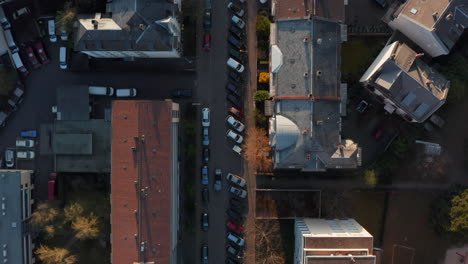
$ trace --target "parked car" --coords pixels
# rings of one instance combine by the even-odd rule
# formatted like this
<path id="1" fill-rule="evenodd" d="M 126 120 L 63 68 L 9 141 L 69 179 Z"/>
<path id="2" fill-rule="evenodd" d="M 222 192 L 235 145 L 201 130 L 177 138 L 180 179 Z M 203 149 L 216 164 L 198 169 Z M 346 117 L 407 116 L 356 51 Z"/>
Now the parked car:
<path id="1" fill-rule="evenodd" d="M 0 6 L 0 23 L 2 27 L 4 30 L 12 28 L 11 27 L 11 25 L 4 12 L 3 7 L 4 6 Z"/>
<path id="2" fill-rule="evenodd" d="M 230 246 L 230 245 L 226 247 L 226 252 L 231 255 L 237 258 L 241 257 L 240 256 L 240 250 L 237 249 L 232 246 Z"/>
<path id="3" fill-rule="evenodd" d="M 210 32 L 211 28 L 212 20 L 211 9 L 205 9 L 204 14 L 203 23 L 203 27 L 205 32 Z"/>
<path id="4" fill-rule="evenodd" d="M 19 159 L 34 159 L 35 155 L 35 152 L 33 151 L 17 151 L 17 156 L 15 156 Z"/>
<path id="5" fill-rule="evenodd" d="M 238 92 L 237 85 L 234 84 L 230 82 L 228 82 L 226 86 L 226 89 L 233 94 L 238 97 L 240 97 L 239 93 Z"/>
<path id="6" fill-rule="evenodd" d="M 45 52 L 42 42 L 36 42 L 34 45 L 35 50 L 38 56 L 41 63 L 44 64 L 50 63 L 50 61 Z"/>
<path id="7" fill-rule="evenodd" d="M 172 96 L 174 97 L 178 97 L 182 98 L 183 97 L 188 97 L 186 98 L 192 97 L 192 90 L 190 89 L 179 89 L 172 91 Z"/>
<path id="8" fill-rule="evenodd" d="M 37 130 L 29 130 L 25 131 L 21 131 L 20 134 L 21 137 L 27 137 L 36 138 L 37 136 Z"/>
<path id="9" fill-rule="evenodd" d="M 229 56 L 237 60 L 238 61 L 242 61 L 241 52 L 240 54 L 239 50 L 232 48 L 230 48 L 229 51 Z"/>
<path id="10" fill-rule="evenodd" d="M 14 165 L 14 159 L 15 161 L 14 154 L 14 150 L 12 149 L 6 149 L 5 152 L 5 163 L 7 168 L 12 168 Z"/>
<path id="11" fill-rule="evenodd" d="M 208 264 L 208 247 L 205 243 L 202 247 L 201 254 L 201 264 Z"/>
<path id="12" fill-rule="evenodd" d="M 245 243 L 244 239 L 241 238 L 229 232 L 228 232 L 227 236 L 227 240 L 231 242 L 240 247 L 242 247 L 246 244 Z"/>
<path id="13" fill-rule="evenodd" d="M 240 198 L 246 198 L 247 194 L 247 192 L 238 188 L 237 188 L 233 186 L 232 185 L 229 189 L 230 192 Z"/>
<path id="14" fill-rule="evenodd" d="M 234 211 L 236 210 L 228 209 L 226 212 L 227 215 L 232 219 L 237 222 L 242 222 L 243 220 L 243 219 L 242 215 L 238 212 Z"/>
<path id="15" fill-rule="evenodd" d="M 229 172 L 226 176 L 226 178 L 229 182 L 238 186 L 242 188 L 245 187 L 246 183 L 245 179 L 237 175 L 230 173 Z"/>
<path id="16" fill-rule="evenodd" d="M 245 22 L 239 17 L 235 15 L 233 15 L 231 19 L 231 20 L 235 25 L 241 29 L 244 29 L 245 26 Z"/>
<path id="17" fill-rule="evenodd" d="M 233 130 L 229 129 L 226 134 L 226 136 L 237 143 L 239 143 L 239 144 L 243 142 L 243 137 L 235 132 Z"/>
<path id="18" fill-rule="evenodd" d="M 56 179 L 49 179 L 48 182 L 48 200 L 50 201 L 54 201 L 56 198 Z"/>
<path id="19" fill-rule="evenodd" d="M 435 114 L 433 114 L 429 119 L 432 123 L 440 128 L 441 128 L 445 125 L 445 121 L 439 116 Z"/>
<path id="20" fill-rule="evenodd" d="M 216 169 L 215 171 L 215 175 L 214 190 L 217 191 L 221 191 L 222 187 L 222 173 L 221 169 Z"/>
<path id="21" fill-rule="evenodd" d="M 243 111 L 235 107 L 230 107 L 228 110 L 229 113 L 239 118 L 242 118 L 244 114 Z"/>
<path id="22" fill-rule="evenodd" d="M 29 72 L 23 63 L 20 56 L 17 52 L 15 52 L 11 54 L 12 60 L 13 58 L 13 63 L 18 71 L 20 72 L 23 77 L 27 77 L 29 74 Z"/>
<path id="23" fill-rule="evenodd" d="M 203 108 L 202 111 L 202 127 L 209 127 L 210 125 L 210 109 L 208 108 Z"/>
<path id="24" fill-rule="evenodd" d="M 53 43 L 57 41 L 57 38 L 55 30 L 55 20 L 53 19 L 49 20 L 47 22 L 48 27 L 49 41 Z"/>
<path id="25" fill-rule="evenodd" d="M 16 147 L 23 147 L 30 148 L 34 147 L 34 141 L 30 139 L 17 139 L 16 142 Z"/>
<path id="26" fill-rule="evenodd" d="M 234 25 L 230 25 L 229 30 L 229 32 L 239 39 L 241 39 L 243 34 L 242 30 L 238 28 L 238 27 Z"/>
<path id="27" fill-rule="evenodd" d="M 226 98 L 226 99 L 234 105 L 234 107 L 239 108 L 241 107 L 241 103 L 240 102 L 237 98 L 237 97 L 231 94 L 228 94 Z"/>
<path id="28" fill-rule="evenodd" d="M 27 47 L 26 46 L 25 51 L 28 57 L 29 62 L 30 62 L 34 69 L 36 69 L 40 67 L 41 65 L 37 59 L 34 53 L 32 48 L 31 47 Z"/>
<path id="29" fill-rule="evenodd" d="M 127 88 L 125 89 L 116 89 L 116 97 L 135 97 L 137 94 L 137 90 L 134 88 Z"/>
<path id="30" fill-rule="evenodd" d="M 241 41 L 237 38 L 230 34 L 228 37 L 228 43 L 235 47 L 235 48 L 240 49 L 241 49 L 242 46 Z"/>
<path id="31" fill-rule="evenodd" d="M 59 65 L 60 69 L 64 70 L 68 68 L 67 61 L 67 47 L 63 46 L 62 45 L 59 49 Z"/>
<path id="32" fill-rule="evenodd" d="M 386 0 L 374 0 L 375 2 L 383 8 L 386 8 L 387 7 L 387 3 Z"/>
<path id="33" fill-rule="evenodd" d="M 237 61 L 232 58 L 229 58 L 227 62 L 227 65 L 231 68 L 235 70 L 240 73 L 242 73 L 244 70 L 245 69 L 243 65 Z"/>
<path id="34" fill-rule="evenodd" d="M 202 184 L 204 185 L 208 185 L 209 183 L 208 168 L 205 164 L 205 166 L 203 166 L 201 171 L 202 179 Z"/>
<path id="35" fill-rule="evenodd" d="M 234 197 L 230 199 L 230 204 L 231 208 L 239 212 L 243 212 L 244 210 L 244 203 L 238 199 Z"/>
<path id="36" fill-rule="evenodd" d="M 202 212 L 201 220 L 202 230 L 204 231 L 208 231 L 209 229 L 209 220 L 208 213 L 204 212 L 203 214 Z"/>
<path id="37" fill-rule="evenodd" d="M 243 227 L 240 225 L 231 220 L 227 220 L 226 222 L 226 226 L 228 230 L 232 231 L 238 234 L 241 234 L 243 230 Z"/>
<path id="38" fill-rule="evenodd" d="M 203 148 L 203 161 L 206 163 L 208 163 L 210 158 L 210 152 L 209 148 Z"/>
<path id="39" fill-rule="evenodd" d="M 209 138 L 209 134 L 208 129 L 209 128 L 205 127 L 203 129 L 203 136 L 202 145 L 205 146 L 209 146 L 210 141 Z"/>
<path id="40" fill-rule="evenodd" d="M 203 37 L 203 41 L 202 46 L 203 50 L 208 51 L 211 49 L 211 34 L 206 32 L 205 32 Z"/>
<path id="41" fill-rule="evenodd" d="M 242 156 L 242 148 L 238 145 L 234 145 L 232 149 L 234 152 L 241 156 Z"/>
<path id="42" fill-rule="evenodd" d="M 229 115 L 228 115 L 226 119 L 226 122 L 237 131 L 239 132 L 243 132 L 245 128 L 245 125 L 241 123 L 241 122 L 237 120 L 233 117 Z"/>
<path id="43" fill-rule="evenodd" d="M 24 7 L 19 9 L 14 12 L 13 13 L 12 15 L 13 19 L 17 20 L 18 19 L 22 16 L 26 15 L 30 13 L 30 9 L 28 7 Z"/>
<path id="44" fill-rule="evenodd" d="M 237 71 L 230 70 L 228 76 L 231 79 L 237 83 L 241 83 L 242 81 L 242 79 L 239 73 L 235 72 Z"/>
<path id="45" fill-rule="evenodd" d="M 239 262 L 229 257 L 227 258 L 225 263 L 228 264 L 239 264 Z"/>
<path id="46" fill-rule="evenodd" d="M 356 109 L 358 112 L 362 114 L 363 113 L 366 111 L 369 104 L 364 100 L 362 100 L 358 105 Z"/>
<path id="47" fill-rule="evenodd" d="M 244 14 L 245 13 L 243 9 L 237 6 L 232 2 L 229 2 L 227 6 L 229 10 L 230 10 L 239 17 L 242 17 Z"/>
<path id="48" fill-rule="evenodd" d="M 208 188 L 204 187 L 203 186 L 202 193 L 202 200 L 205 205 L 208 204 L 209 200 L 209 192 Z"/>

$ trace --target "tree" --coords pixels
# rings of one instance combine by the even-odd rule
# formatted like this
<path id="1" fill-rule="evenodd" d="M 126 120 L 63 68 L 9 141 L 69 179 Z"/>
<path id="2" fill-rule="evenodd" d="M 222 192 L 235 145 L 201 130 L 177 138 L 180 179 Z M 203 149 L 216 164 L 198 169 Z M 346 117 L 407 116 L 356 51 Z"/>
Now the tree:
<path id="1" fill-rule="evenodd" d="M 268 17 L 263 15 L 258 15 L 256 21 L 256 26 L 257 36 L 260 38 L 268 38 L 270 34 L 270 25 L 271 23 Z"/>
<path id="2" fill-rule="evenodd" d="M 282 264 L 286 263 L 285 255 L 282 246 L 281 228 L 278 220 L 255 220 L 255 239 L 256 263 L 261 264 Z"/>
<path id="3" fill-rule="evenodd" d="M 64 30 L 70 34 L 73 30 L 73 24 L 76 18 L 77 12 L 77 8 L 72 6 L 72 2 L 66 2 L 64 5 L 64 9 L 57 12 L 56 21 L 56 28 L 59 30 Z"/>
<path id="4" fill-rule="evenodd" d="M 45 264 L 73 264 L 77 262 L 77 260 L 76 256 L 72 255 L 70 255 L 70 253 L 67 249 L 63 248 L 48 248 L 50 247 L 44 245 L 40 245 L 40 246 L 35 252 L 41 262 Z"/>
<path id="5" fill-rule="evenodd" d="M 97 237 L 100 231 L 98 225 L 99 222 L 97 216 L 92 213 L 87 217 L 83 216 L 80 216 L 73 220 L 71 227 L 76 232 L 75 236 L 76 238 L 81 240 L 92 239 Z"/>
<path id="6" fill-rule="evenodd" d="M 264 102 L 264 101 L 269 99 L 270 97 L 269 92 L 264 90 L 257 90 L 255 93 L 254 97 L 255 101 L 260 102 Z"/>
<path id="7" fill-rule="evenodd" d="M 461 193 L 453 197 L 451 201 L 450 216 L 451 221 L 450 222 L 450 226 L 449 230 L 455 232 L 459 232 L 468 233 L 468 189 L 466 189 Z"/>
<path id="8" fill-rule="evenodd" d="M 265 130 L 261 128 L 254 127 L 247 130 L 246 134 L 246 138 L 245 142 L 243 146 L 245 159 L 252 165 L 255 170 L 262 172 L 268 172 L 272 170 L 272 160 L 270 156 L 271 148 L 269 144 L 269 139 Z"/>
<path id="9" fill-rule="evenodd" d="M 365 184 L 368 186 L 374 187 L 378 182 L 378 178 L 377 173 L 375 169 L 367 169 L 365 170 L 364 171 L 364 175 L 363 179 Z"/>
<path id="10" fill-rule="evenodd" d="M 43 227 L 46 225 L 57 221 L 57 217 L 59 216 L 59 211 L 55 207 L 48 203 L 42 203 L 38 205 L 36 210 L 32 214 L 32 216 L 31 223 L 39 227 Z"/>
<path id="11" fill-rule="evenodd" d="M 269 83 L 270 75 L 268 72 L 260 72 L 259 74 L 259 78 L 258 82 L 261 83 Z"/>
<path id="12" fill-rule="evenodd" d="M 73 202 L 64 208 L 65 218 L 66 222 L 72 222 L 80 216 L 82 216 L 84 212 L 84 209 L 82 205 L 76 202 Z"/>

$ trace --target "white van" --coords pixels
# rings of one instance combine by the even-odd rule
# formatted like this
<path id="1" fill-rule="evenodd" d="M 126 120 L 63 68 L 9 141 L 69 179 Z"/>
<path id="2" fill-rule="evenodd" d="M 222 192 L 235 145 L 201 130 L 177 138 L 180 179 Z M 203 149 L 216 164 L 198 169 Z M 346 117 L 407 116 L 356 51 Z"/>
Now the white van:
<path id="1" fill-rule="evenodd" d="M 67 48 L 65 47 L 60 47 L 59 60 L 60 58 L 60 69 L 64 69 L 63 70 L 67 69 Z"/>
<path id="2" fill-rule="evenodd" d="M 244 71 L 244 66 L 232 58 L 229 58 L 227 62 L 227 65 L 238 72 L 241 73 Z"/>
<path id="3" fill-rule="evenodd" d="M 0 6 L 0 23 L 3 28 L 3 29 L 7 30 L 5 29 L 9 29 L 11 28 L 11 24 L 10 23 L 6 17 L 3 9 L 3 6 Z"/>
<path id="4" fill-rule="evenodd" d="M 55 42 L 57 41 L 57 37 L 55 31 L 55 20 L 48 20 L 48 28 L 49 38 L 50 42 Z"/>
<path id="5" fill-rule="evenodd" d="M 89 86 L 89 94 L 94 95 L 104 95 L 111 96 L 114 94 L 114 90 L 112 87 L 100 86 Z"/>
<path id="6" fill-rule="evenodd" d="M 13 62 L 19 72 L 25 77 L 29 74 L 29 72 L 24 65 L 18 53 L 16 52 L 11 54 L 13 61 Z"/>
<path id="7" fill-rule="evenodd" d="M 5 38 L 6 41 L 8 46 L 12 52 L 18 52 L 19 48 L 17 47 L 12 35 L 10 29 L 6 29 L 8 30 L 4 30 L 4 34 Z"/>
<path id="8" fill-rule="evenodd" d="M 135 97 L 137 94 L 137 90 L 134 88 L 131 88 L 127 89 L 116 89 L 116 96 L 119 97 Z"/>

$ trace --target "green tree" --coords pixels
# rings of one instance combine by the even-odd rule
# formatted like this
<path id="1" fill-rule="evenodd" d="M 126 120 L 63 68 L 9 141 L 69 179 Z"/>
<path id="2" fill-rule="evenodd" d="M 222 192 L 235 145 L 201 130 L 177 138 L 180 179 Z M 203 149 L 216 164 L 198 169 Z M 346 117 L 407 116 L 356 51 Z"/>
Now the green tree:
<path id="1" fill-rule="evenodd" d="M 256 26 L 257 36 L 260 38 L 268 38 L 270 34 L 270 26 L 271 22 L 267 16 L 262 15 L 258 15 L 256 21 Z"/>
<path id="2" fill-rule="evenodd" d="M 76 256 L 72 255 L 70 255 L 70 253 L 67 249 L 63 248 L 48 248 L 50 247 L 44 245 L 40 245 L 38 249 L 35 252 L 41 262 L 45 264 L 73 264 L 77 262 L 77 260 Z"/>
<path id="3" fill-rule="evenodd" d="M 449 230 L 455 232 L 464 232 L 462 233 L 468 232 L 468 189 L 466 189 L 461 193 L 453 197 L 451 201 L 450 216 L 451 221 L 450 222 L 450 226 Z"/>
<path id="4" fill-rule="evenodd" d="M 255 101 L 260 102 L 264 102 L 264 101 L 269 99 L 270 97 L 269 92 L 264 90 L 257 90 L 255 93 L 254 97 Z"/>

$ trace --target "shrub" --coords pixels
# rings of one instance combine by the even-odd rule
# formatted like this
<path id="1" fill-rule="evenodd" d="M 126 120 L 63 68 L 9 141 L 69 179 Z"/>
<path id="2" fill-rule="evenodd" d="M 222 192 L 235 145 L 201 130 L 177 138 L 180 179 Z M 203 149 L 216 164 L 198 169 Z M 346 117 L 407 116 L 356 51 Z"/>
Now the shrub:
<path id="1" fill-rule="evenodd" d="M 255 92 L 254 98 L 256 102 L 264 102 L 264 101 L 269 99 L 270 97 L 269 92 L 264 90 L 259 90 Z"/>
<path id="2" fill-rule="evenodd" d="M 258 80 L 259 83 L 269 83 L 270 75 L 268 72 L 260 72 Z"/>
<path id="3" fill-rule="evenodd" d="M 270 23 L 271 23 L 268 17 L 267 16 L 259 15 L 258 14 L 256 22 L 256 26 L 257 36 L 260 38 L 268 38 L 270 34 Z"/>

